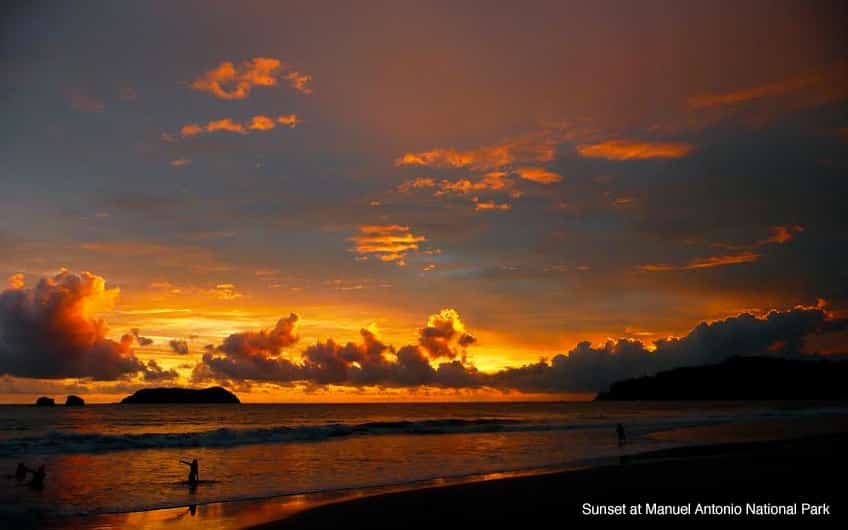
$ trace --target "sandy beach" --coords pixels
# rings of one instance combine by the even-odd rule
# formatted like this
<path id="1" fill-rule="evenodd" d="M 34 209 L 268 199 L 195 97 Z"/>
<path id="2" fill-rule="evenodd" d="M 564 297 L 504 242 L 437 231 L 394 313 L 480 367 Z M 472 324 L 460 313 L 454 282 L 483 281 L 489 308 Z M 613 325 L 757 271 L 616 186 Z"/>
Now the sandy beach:
<path id="1" fill-rule="evenodd" d="M 465 525 L 522 525 L 546 522 L 562 525 L 570 523 L 607 523 L 611 520 L 695 518 L 749 520 L 787 518 L 809 522 L 830 522 L 845 518 L 845 504 L 841 486 L 847 471 L 844 449 L 848 434 L 836 434 L 784 441 L 731 444 L 670 450 L 628 458 L 617 465 L 559 473 L 515 478 L 387 494 L 332 504 L 301 512 L 279 521 L 256 527 L 263 529 L 313 529 L 343 526 L 347 528 L 431 528 L 435 525 L 451 525 L 460 521 Z M 720 515 L 587 515 L 583 512 L 633 504 L 656 505 L 655 510 L 686 505 L 693 513 L 698 503 L 717 512 L 731 512 Z M 775 511 L 792 505 L 799 513 L 795 515 L 751 515 L 748 510 Z M 814 506 L 827 506 L 829 514 L 802 514 L 803 503 Z M 732 514 L 735 505 L 743 511 L 741 515 Z"/>

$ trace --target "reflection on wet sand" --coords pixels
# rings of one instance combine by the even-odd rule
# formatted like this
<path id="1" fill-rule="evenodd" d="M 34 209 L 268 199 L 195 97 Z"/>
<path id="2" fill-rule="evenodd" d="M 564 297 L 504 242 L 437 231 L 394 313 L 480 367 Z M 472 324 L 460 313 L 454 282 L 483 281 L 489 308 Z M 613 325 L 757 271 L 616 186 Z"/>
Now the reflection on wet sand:
<path id="1" fill-rule="evenodd" d="M 424 481 L 412 484 L 294 495 L 264 499 L 203 504 L 193 504 L 183 507 L 124 513 L 51 518 L 45 521 L 43 527 L 52 530 L 109 530 L 113 529 L 130 530 L 138 529 L 163 530 L 179 530 L 185 528 L 196 528 L 201 524 L 203 529 L 224 530 L 244 528 L 283 519 L 299 512 L 327 504 L 387 493 L 432 487 L 493 480 L 511 477 L 535 475 L 561 471 L 568 468 L 493 473 L 455 478 L 442 478 Z"/>

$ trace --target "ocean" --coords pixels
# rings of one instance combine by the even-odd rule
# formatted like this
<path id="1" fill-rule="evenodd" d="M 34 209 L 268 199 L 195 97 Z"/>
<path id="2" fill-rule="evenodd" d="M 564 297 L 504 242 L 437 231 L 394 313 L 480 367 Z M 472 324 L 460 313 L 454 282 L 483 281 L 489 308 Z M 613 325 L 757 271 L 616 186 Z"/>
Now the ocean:
<path id="1" fill-rule="evenodd" d="M 627 454 L 681 445 L 655 435 L 664 431 L 708 425 L 744 425 L 756 421 L 846 414 L 845 403 L 787 402 L 627 402 L 535 403 L 191 405 L 89 405 L 77 408 L 0 405 L 0 511 L 0 515 L 30 514 L 63 515 L 137 511 L 215 502 L 414 483 L 420 481 L 514 471 L 588 466 Z M 43 490 L 35 490 L 13 477 L 18 461 L 32 467 L 45 466 L 48 476 Z M 198 458 L 201 484 L 193 489 L 185 483 L 189 468 L 179 461 Z M 618 446 L 615 425 L 623 423 L 629 441 L 622 447 Z M 708 435 L 696 443 L 713 443 Z"/>

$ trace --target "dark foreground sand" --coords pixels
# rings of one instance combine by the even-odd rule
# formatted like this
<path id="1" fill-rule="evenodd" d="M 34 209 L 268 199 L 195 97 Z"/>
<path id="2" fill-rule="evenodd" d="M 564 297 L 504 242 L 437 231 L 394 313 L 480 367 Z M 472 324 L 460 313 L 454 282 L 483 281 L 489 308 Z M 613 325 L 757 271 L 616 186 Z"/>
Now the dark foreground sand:
<path id="1" fill-rule="evenodd" d="M 759 442 L 676 449 L 633 457 L 616 465 L 561 473 L 522 477 L 386 494 L 320 506 L 256 528 L 273 529 L 361 528 L 365 529 L 432 528 L 461 526 L 474 528 L 497 527 L 534 528 L 543 523 L 552 528 L 574 523 L 581 527 L 594 522 L 608 525 L 610 520 L 631 521 L 638 518 L 680 523 L 695 518 L 718 520 L 716 516 L 591 516 L 582 514 L 583 505 L 638 504 L 655 503 L 666 505 L 706 504 L 739 505 L 743 514 L 723 518 L 749 521 L 787 519 L 800 523 L 829 523 L 846 519 L 845 487 L 848 480 L 845 452 L 848 434 L 833 434 L 807 438 L 774 442 Z M 800 513 L 803 503 L 829 505 L 830 515 L 760 516 L 745 514 L 746 503 L 796 505 Z"/>

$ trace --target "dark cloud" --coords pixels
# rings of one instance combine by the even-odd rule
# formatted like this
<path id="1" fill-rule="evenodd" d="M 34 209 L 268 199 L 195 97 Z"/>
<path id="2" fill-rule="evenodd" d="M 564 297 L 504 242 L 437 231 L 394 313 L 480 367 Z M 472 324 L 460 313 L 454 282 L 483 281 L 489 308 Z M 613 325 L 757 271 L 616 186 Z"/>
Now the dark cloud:
<path id="1" fill-rule="evenodd" d="M 188 341 L 176 339 L 169 340 L 169 345 L 174 353 L 185 354 L 189 354 L 189 346 L 187 342 Z"/>
<path id="2" fill-rule="evenodd" d="M 464 331 L 464 326 L 455 310 L 446 309 L 436 315 L 432 315 L 425 327 L 420 330 L 419 345 L 407 345 L 397 350 L 381 341 L 372 330 L 360 329 L 361 342 L 340 343 L 331 339 L 311 345 L 302 351 L 298 363 L 282 357 L 280 348 L 275 344 L 262 344 L 269 347 L 257 347 L 260 341 L 246 341 L 245 337 L 266 337 L 275 331 L 246 332 L 229 336 L 217 347 L 208 348 L 201 361 L 194 369 L 193 376 L 195 380 L 217 379 L 231 381 L 246 380 L 286 384 L 301 382 L 316 385 L 384 386 L 401 387 L 422 386 L 463 387 L 480 386 L 477 370 L 457 360 L 432 367 L 430 361 L 443 356 L 454 357 L 475 340 Z M 287 320 L 281 320 L 275 329 L 297 315 L 293 315 Z"/>
<path id="3" fill-rule="evenodd" d="M 149 360 L 147 363 L 143 378 L 145 381 L 152 382 L 175 380 L 180 376 L 174 369 L 166 370 L 162 369 L 155 360 Z"/>
<path id="4" fill-rule="evenodd" d="M 150 345 L 154 343 L 153 339 L 148 338 L 140 335 L 140 331 L 138 328 L 134 328 L 130 331 L 140 346 L 146 346 Z"/>
<path id="5" fill-rule="evenodd" d="M 429 318 L 427 327 L 421 329 L 418 345 L 407 345 L 397 349 L 380 341 L 372 331 L 363 328 L 360 342 L 339 343 L 331 339 L 307 347 L 296 362 L 282 357 L 279 349 L 222 349 L 221 345 L 208 351 L 194 370 L 194 380 L 251 381 L 290 384 L 402 387 L 432 386 L 448 388 L 490 388 L 531 392 L 593 392 L 604 390 L 614 381 L 649 374 L 673 367 L 715 363 L 735 355 L 763 355 L 789 357 L 805 357 L 805 340 L 812 335 L 848 329 L 848 321 L 833 319 L 822 308 L 798 308 L 786 311 L 774 311 L 761 318 L 748 313 L 711 323 L 700 323 L 685 337 L 658 340 L 649 348 L 640 341 L 621 339 L 594 348 L 589 342 L 581 342 L 567 354 L 555 356 L 549 363 L 545 361 L 485 374 L 463 360 L 456 359 L 433 366 L 430 362 L 446 355 L 444 342 L 437 342 L 438 347 L 431 346 L 428 340 L 435 337 L 469 345 L 472 341 L 454 310 L 446 310 Z M 223 343 L 232 343 L 230 336 Z"/>
<path id="6" fill-rule="evenodd" d="M 236 333 L 228 336 L 218 348 L 222 352 L 235 356 L 249 356 L 264 353 L 278 356 L 282 348 L 294 344 L 299 339 L 296 333 L 297 325 L 300 319 L 299 315 L 292 313 L 289 317 L 280 319 L 274 328 L 266 331 Z"/>
<path id="7" fill-rule="evenodd" d="M 786 311 L 772 311 L 762 319 L 746 313 L 713 323 L 701 323 L 684 337 L 657 340 L 650 349 L 638 341 L 624 339 L 608 342 L 600 347 L 593 347 L 587 342 L 581 342 L 566 355 L 556 355 L 550 363 L 543 362 L 503 370 L 491 376 L 491 386 L 533 392 L 591 392 L 604 390 L 613 382 L 623 379 L 652 374 L 668 368 L 716 363 L 733 356 L 767 356 L 798 357 L 805 356 L 804 340 L 812 335 L 848 329 L 848 321 L 830 319 L 824 310 L 816 308 L 797 308 Z"/>
<path id="8" fill-rule="evenodd" d="M 148 373 L 148 368 L 131 351 L 134 335 L 127 334 L 117 341 L 106 338 L 107 327 L 104 321 L 89 314 L 91 305 L 109 303 L 117 294 L 117 290 L 105 288 L 105 279 L 86 272 L 76 275 L 63 271 L 52 278 L 43 278 L 32 288 L 9 289 L 0 293 L 0 373 L 21 377 L 44 378 L 91 378 L 97 380 L 112 380 L 138 373 Z"/>

